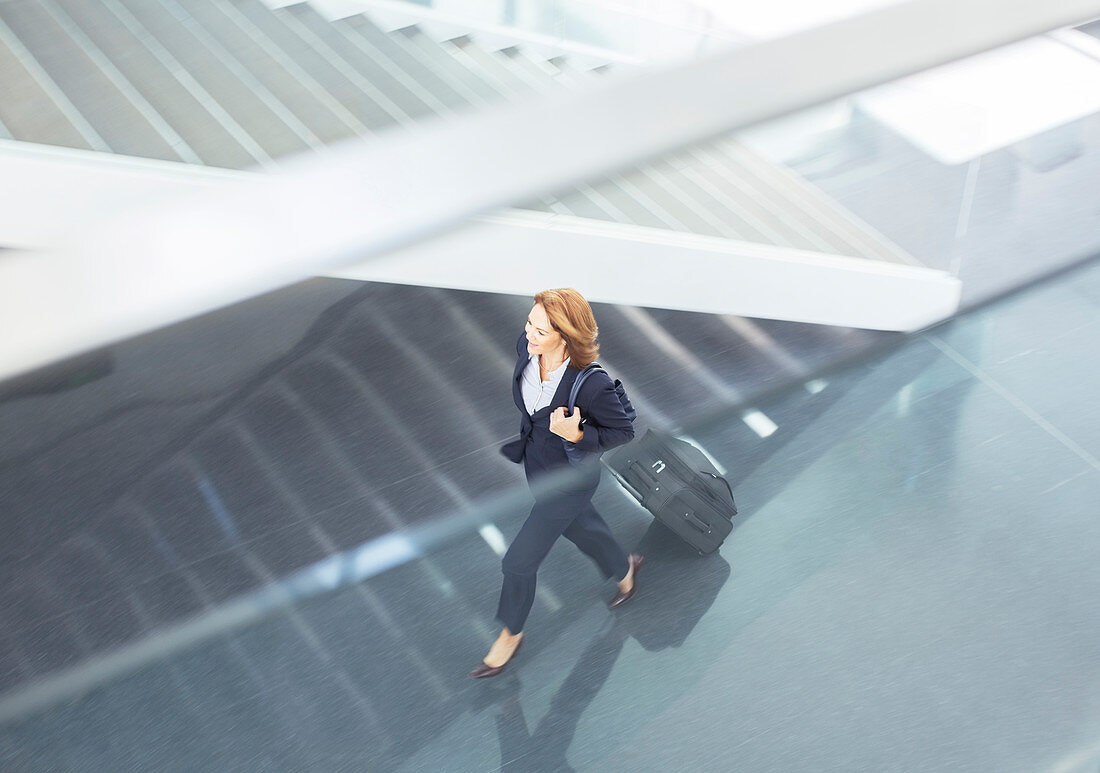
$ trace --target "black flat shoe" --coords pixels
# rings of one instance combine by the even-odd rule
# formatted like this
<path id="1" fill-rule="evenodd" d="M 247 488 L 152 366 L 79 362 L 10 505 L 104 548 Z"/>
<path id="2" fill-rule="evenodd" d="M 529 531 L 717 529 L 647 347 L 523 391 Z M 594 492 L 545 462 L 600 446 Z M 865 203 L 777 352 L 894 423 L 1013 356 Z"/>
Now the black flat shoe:
<path id="1" fill-rule="evenodd" d="M 503 672 L 507 664 L 515 657 L 523 643 L 522 637 L 514 650 L 508 661 L 497 667 L 492 667 L 483 662 L 476 668 L 470 672 L 469 676 L 476 679 L 487 678 L 496 676 Z"/>
<path id="2" fill-rule="evenodd" d="M 638 576 L 640 569 L 644 563 L 644 556 L 632 554 L 629 559 L 633 568 L 633 584 L 630 590 L 626 592 L 618 591 L 612 599 L 608 603 L 608 608 L 613 609 L 624 604 L 633 598 L 638 588 Z"/>

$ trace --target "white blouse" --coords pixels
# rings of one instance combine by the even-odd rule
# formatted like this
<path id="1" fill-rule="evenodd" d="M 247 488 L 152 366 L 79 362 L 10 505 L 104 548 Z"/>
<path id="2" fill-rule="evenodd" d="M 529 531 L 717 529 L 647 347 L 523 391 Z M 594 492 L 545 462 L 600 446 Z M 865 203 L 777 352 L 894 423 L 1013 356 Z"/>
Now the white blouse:
<path id="1" fill-rule="evenodd" d="M 543 408 L 549 406 L 570 362 L 569 357 L 555 370 L 551 373 L 546 381 L 541 380 L 540 368 L 538 356 L 531 355 L 522 375 L 521 392 L 525 407 L 529 414 L 533 414 Z"/>

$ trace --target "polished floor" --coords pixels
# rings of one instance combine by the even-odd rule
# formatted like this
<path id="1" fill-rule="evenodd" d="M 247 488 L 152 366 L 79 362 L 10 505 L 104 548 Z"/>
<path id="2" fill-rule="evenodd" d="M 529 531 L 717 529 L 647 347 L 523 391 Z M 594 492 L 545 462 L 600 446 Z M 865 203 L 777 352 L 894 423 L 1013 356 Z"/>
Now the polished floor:
<path id="1" fill-rule="evenodd" d="M 683 549 L 608 479 L 596 502 L 624 543 L 648 555 L 637 599 L 615 614 L 603 606 L 613 591 L 569 544 L 557 545 L 544 566 L 525 648 L 501 678 L 477 683 L 465 677 L 492 639 L 500 544 L 518 529 L 527 502 L 519 472 L 495 456 L 494 443 L 512 432 L 506 389 L 506 344 L 525 299 L 317 280 L 6 387 L 0 410 L 5 528 L 0 765 L 4 770 L 753 771 L 829 770 L 1096 771 L 1100 766 L 1100 520 L 1100 388 L 1100 266 L 1094 263 L 910 340 L 759 322 L 750 346 L 712 318 L 601 307 L 606 353 L 654 424 L 678 424 L 730 472 L 742 513 L 721 552 L 703 559 Z M 819 375 L 829 345 L 833 362 L 862 353 L 859 363 Z M 368 552 L 396 535 L 410 535 L 411 549 Z M 723 402 L 752 395 L 751 408 L 723 414 Z M 659 369 L 642 362 L 646 349 L 667 358 Z M 400 311 L 428 310 L 423 328 Z M 672 336 L 654 347 L 652 321 Z M 759 414 L 777 428 L 761 438 Z"/>

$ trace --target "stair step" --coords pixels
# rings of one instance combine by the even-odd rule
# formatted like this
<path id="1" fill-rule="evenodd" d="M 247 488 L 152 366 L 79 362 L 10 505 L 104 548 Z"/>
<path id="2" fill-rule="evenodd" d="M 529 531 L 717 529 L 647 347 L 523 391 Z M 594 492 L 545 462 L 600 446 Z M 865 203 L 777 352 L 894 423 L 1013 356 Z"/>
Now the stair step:
<path id="1" fill-rule="evenodd" d="M 513 98 L 543 90 L 538 88 L 505 65 L 505 61 L 484 49 L 469 36 L 461 36 L 440 44 L 445 51 L 484 81 L 492 85 L 497 93 L 509 98 Z"/>
<path id="2" fill-rule="evenodd" d="M 560 71 L 547 61 L 537 61 L 526 54 L 525 50 L 517 46 L 513 46 L 499 51 L 496 55 L 502 58 L 507 66 L 528 82 L 536 85 L 541 83 L 566 89 L 567 84 L 559 80 Z"/>
<path id="3" fill-rule="evenodd" d="M 365 58 L 363 73 L 368 77 L 377 69 L 384 70 L 439 113 L 444 109 L 460 110 L 471 104 L 471 100 L 433 68 L 431 63 L 397 39 L 387 35 L 363 17 L 351 17 L 331 23 L 322 17 L 307 2 L 285 7 L 280 12 L 294 14 L 304 24 L 308 25 L 318 33 L 327 30 L 346 39 L 362 52 Z"/>
<path id="4" fill-rule="evenodd" d="M 340 45 L 342 37 L 332 24 L 325 22 L 319 29 L 304 21 L 309 14 L 291 13 L 288 8 L 271 9 L 259 0 L 232 0 L 233 4 L 259 28 L 269 35 L 292 60 L 299 64 L 337 99 L 353 112 L 371 133 L 399 124 L 407 123 L 411 114 L 425 112 L 424 105 L 400 97 L 395 100 L 377 81 L 374 73 L 366 75 L 353 59 L 357 52 L 352 45 Z"/>
<path id="5" fill-rule="evenodd" d="M 54 0 L 95 44 L 134 87 L 189 145 L 205 165 L 229 168 L 246 168 L 270 159 L 247 134 L 182 67 L 163 47 L 147 36 L 139 37 L 143 31 L 126 9 L 113 0 L 89 3 L 84 0 Z"/>
<path id="6" fill-rule="evenodd" d="M 692 233 L 730 238 L 742 238 L 742 231 L 736 221 L 731 222 L 727 214 L 708 209 L 704 204 L 714 199 L 709 193 L 666 164 L 658 162 L 645 165 L 623 176 L 623 180 L 635 185 L 640 194 L 652 202 L 651 208 L 659 208 L 677 220 L 676 230 L 683 230 Z"/>
<path id="7" fill-rule="evenodd" d="M 585 183 L 558 198 L 568 198 L 567 208 L 575 215 L 619 222 L 669 228 L 676 221 L 647 209 L 643 203 L 624 191 L 620 181 L 614 179 L 610 182 L 600 181 L 598 190 Z M 467 73 L 492 89 L 498 99 L 514 99 L 536 91 L 532 84 L 520 77 L 493 56 L 486 53 L 467 37 L 461 37 L 435 46 L 450 58 L 450 62 L 444 62 L 443 66 Z"/>
<path id="8" fill-rule="evenodd" d="M 434 109 L 385 69 L 374 64 L 365 52 L 341 33 L 340 28 L 326 22 L 304 5 L 294 13 L 285 8 L 273 13 L 258 0 L 235 0 L 236 4 L 297 61 L 307 68 L 339 99 L 354 110 L 371 129 L 375 130 L 399 123 L 408 123 L 413 119 L 434 113 Z M 278 24 L 285 32 L 275 29 Z"/>
<path id="9" fill-rule="evenodd" d="M 798 248 L 845 255 L 851 255 L 854 251 L 850 244 L 832 234 L 811 216 L 794 206 L 788 195 L 775 189 L 766 176 L 747 171 L 743 166 L 724 154 L 715 153 L 712 148 L 700 148 L 690 155 L 682 154 L 677 161 L 718 188 L 723 190 L 730 199 L 737 201 L 753 220 L 756 227 L 777 243 Z"/>
<path id="10" fill-rule="evenodd" d="M 106 144 L 87 123 L 83 117 L 35 61 L 0 16 L 0 83 L 4 84 L 4 98 L 0 100 L 0 118 L 12 139 L 74 148 L 107 150 Z M 76 123 L 82 124 L 83 129 L 78 129 Z"/>
<path id="11" fill-rule="evenodd" d="M 695 216 L 701 219 L 719 236 L 738 240 L 783 243 L 781 238 L 771 239 L 753 226 L 736 200 L 732 200 L 720 189 L 712 185 L 705 179 L 671 163 L 669 159 L 659 159 L 646 165 L 652 176 L 665 180 L 668 187 L 677 191 L 679 195 L 692 202 L 692 210 Z"/>
<path id="12" fill-rule="evenodd" d="M 615 220 L 631 224 L 649 227 L 674 230 L 685 230 L 678 221 L 664 214 L 658 214 L 632 186 L 621 184 L 622 177 L 595 181 L 587 190 L 595 193 L 614 206 L 616 210 L 626 216 Z"/>
<path id="13" fill-rule="evenodd" d="M 703 190 L 666 165 L 645 164 L 627 173 L 612 176 L 607 183 L 596 183 L 594 187 L 608 197 L 615 186 L 627 193 L 634 203 L 620 208 L 628 213 L 635 224 L 730 238 L 740 238 L 741 234 L 725 222 L 726 218 L 717 217 L 699 203 L 710 198 Z M 487 60 L 477 54 L 477 61 L 509 72 L 516 79 L 540 91 L 556 90 L 567 85 L 555 78 L 552 65 L 538 64 L 524 55 L 520 48 L 505 49 Z M 471 56 L 475 56 L 474 46 L 466 46 Z"/>
<path id="14" fill-rule="evenodd" d="M 781 201 L 778 212 L 761 203 L 761 193 L 751 190 L 749 183 L 738 175 L 729 175 L 707 147 L 690 150 L 652 163 L 649 167 L 665 170 L 693 194 L 697 201 L 710 212 L 711 217 L 720 219 L 723 223 L 723 235 L 732 238 L 798 248 L 829 251 L 827 242 L 817 238 L 812 232 L 805 234 L 806 228 L 794 217 L 793 232 L 784 222 L 784 218 L 790 219 L 792 215 L 786 213 Z M 602 73 L 576 71 L 566 60 L 559 58 L 552 63 L 572 85 L 577 85 Z"/>
<path id="15" fill-rule="evenodd" d="M 118 153 L 168 160 L 182 160 L 181 155 L 174 150 L 169 140 L 158 131 L 130 97 L 124 94 L 119 88 L 130 86 L 103 69 L 98 61 L 76 42 L 41 4 L 30 0 L 9 0 L 0 5 L 0 16 L 20 39 L 35 59 L 95 129 L 111 150 Z"/>
<path id="16" fill-rule="evenodd" d="M 607 196 L 594 190 L 591 186 L 587 185 L 574 192 L 564 194 L 572 204 L 573 209 L 560 198 L 544 197 L 542 201 L 525 205 L 525 208 L 580 216 L 581 211 L 597 213 L 587 216 L 596 219 L 607 219 L 638 224 L 653 222 L 659 224 L 660 219 L 647 212 L 638 216 L 638 221 L 626 214 L 620 206 L 614 207 L 623 214 L 612 216 L 608 211 L 608 207 L 591 202 L 589 198 L 595 196 L 599 202 L 607 202 Z M 496 55 L 505 59 L 505 66 L 513 69 L 518 77 L 533 88 L 545 90 L 563 87 L 561 83 L 546 80 L 548 73 L 544 66 L 526 56 L 522 50 L 516 47 L 500 50 Z M 619 197 L 612 196 L 618 203 Z"/>
<path id="17" fill-rule="evenodd" d="M 502 96 L 496 89 L 465 67 L 456 67 L 452 56 L 438 43 L 426 35 L 422 30 L 414 26 L 393 31 L 392 36 L 406 45 L 413 51 L 428 65 L 468 96 L 472 104 L 491 104 L 503 101 Z M 347 20 L 361 30 L 368 26 L 373 27 L 363 16 Z"/>
<path id="18" fill-rule="evenodd" d="M 706 202 L 715 215 L 725 217 L 734 223 L 733 227 L 742 234 L 742 238 L 787 247 L 824 251 L 830 251 L 826 242 L 816 238 L 812 230 L 805 229 L 796 218 L 793 223 L 786 222 L 783 201 L 770 207 L 766 199 L 753 195 L 754 191 L 743 179 L 720 166 L 711 166 L 702 163 L 694 156 L 684 154 L 665 161 L 672 165 L 679 165 L 678 174 L 695 180 L 698 186 L 713 193 Z"/>
<path id="19" fill-rule="evenodd" d="M 207 0 L 161 0 L 187 14 L 242 65 L 286 110 L 284 120 L 308 138 L 314 138 L 326 144 L 368 131 L 366 127 L 328 92 L 288 51 L 283 51 L 232 4 Z"/>
<path id="20" fill-rule="evenodd" d="M 307 131 L 292 127 L 287 120 L 297 127 L 300 123 L 227 51 L 176 4 L 171 13 L 167 6 L 156 0 L 117 0 L 190 74 L 272 158 L 300 151 L 321 143 Z"/>
<path id="21" fill-rule="evenodd" d="M 630 219 L 624 214 L 617 214 L 618 210 L 610 206 L 601 194 L 597 194 L 589 189 L 596 196 L 591 196 L 587 193 L 578 190 L 568 191 L 557 196 L 554 200 L 565 208 L 567 214 L 578 217 L 615 222 L 630 223 Z"/>
<path id="22" fill-rule="evenodd" d="M 814 186 L 797 175 L 794 171 L 766 160 L 734 140 L 725 140 L 714 144 L 714 149 L 721 154 L 724 161 L 745 174 L 764 180 L 774 193 L 798 204 L 791 209 L 806 213 L 830 239 L 839 239 L 842 244 L 854 246 L 857 254 L 897 263 L 920 265 L 919 261 Z"/>
<path id="23" fill-rule="evenodd" d="M 705 202 L 711 209 L 720 201 L 725 201 L 735 211 L 738 222 L 733 226 L 751 240 L 834 254 L 914 264 L 918 262 L 790 170 L 760 157 L 733 139 L 726 139 L 696 147 L 665 159 L 696 183 L 720 192 L 723 198 Z M 565 59 L 559 58 L 551 62 L 571 83 L 579 84 L 608 72 L 606 68 L 583 72 L 576 69 Z"/>

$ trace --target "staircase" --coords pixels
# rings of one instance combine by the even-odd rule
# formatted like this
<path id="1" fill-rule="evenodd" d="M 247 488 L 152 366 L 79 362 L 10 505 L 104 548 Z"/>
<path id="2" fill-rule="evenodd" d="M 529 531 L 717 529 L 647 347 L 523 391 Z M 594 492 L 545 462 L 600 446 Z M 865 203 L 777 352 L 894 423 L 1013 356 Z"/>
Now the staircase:
<path id="1" fill-rule="evenodd" d="M 305 3 L 272 9 L 259 0 L 106 0 L 100 4 L 72 0 L 9 0 L 0 7 L 0 73 L 9 96 L 0 101 L 0 123 L 13 139 L 241 170 L 351 137 L 363 137 L 530 94 L 583 85 L 607 69 L 580 72 L 565 58 L 537 61 L 517 47 L 490 52 L 469 35 L 438 43 L 414 26 L 386 34 L 363 15 L 330 21 Z M 803 181 L 730 139 L 673 155 L 621 175 L 583 185 L 556 197 L 529 203 L 528 208 L 590 219 L 914 266 L 917 261 Z"/>

